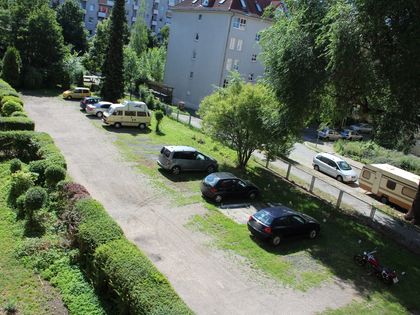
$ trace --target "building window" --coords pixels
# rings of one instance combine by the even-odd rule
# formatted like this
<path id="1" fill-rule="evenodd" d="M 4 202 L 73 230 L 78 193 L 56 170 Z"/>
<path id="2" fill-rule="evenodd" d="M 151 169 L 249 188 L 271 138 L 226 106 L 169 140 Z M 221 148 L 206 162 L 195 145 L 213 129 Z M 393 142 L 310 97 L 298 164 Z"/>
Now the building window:
<path id="1" fill-rule="evenodd" d="M 229 49 L 234 50 L 235 48 L 235 43 L 236 39 L 232 37 L 230 40 Z"/>
<path id="2" fill-rule="evenodd" d="M 236 46 L 237 50 L 237 51 L 241 51 L 242 49 L 243 40 L 239 39 L 238 38 L 237 44 L 237 48 Z"/>
<path id="3" fill-rule="evenodd" d="M 253 81 L 254 79 L 254 73 L 250 73 L 248 76 L 248 81 Z"/>
<path id="4" fill-rule="evenodd" d="M 93 19 L 94 21 L 93 17 L 89 17 L 88 20 L 89 23 L 93 23 Z"/>
<path id="5" fill-rule="evenodd" d="M 193 79 L 194 74 L 195 73 L 191 72 L 189 74 L 189 79 Z"/>
<path id="6" fill-rule="evenodd" d="M 237 29 L 244 30 L 245 30 L 246 23 L 246 19 L 238 17 L 236 17 L 235 19 L 234 17 L 233 23 L 233 27 Z"/>
<path id="7" fill-rule="evenodd" d="M 196 50 L 193 50 L 192 57 L 193 60 L 195 60 L 197 55 Z"/>
<path id="8" fill-rule="evenodd" d="M 91 11 L 94 11 L 94 6 L 92 3 L 89 7 L 90 12 Z"/>
<path id="9" fill-rule="evenodd" d="M 233 68 L 234 70 L 238 70 L 239 68 L 239 60 L 237 59 L 236 58 L 233 64 Z"/>
<path id="10" fill-rule="evenodd" d="M 230 58 L 228 58 L 226 62 L 226 70 L 229 71 L 231 70 L 232 66 L 232 59 Z"/>
<path id="11" fill-rule="evenodd" d="M 255 37 L 255 39 L 258 43 L 260 40 L 260 35 L 258 32 Z"/>
<path id="12" fill-rule="evenodd" d="M 226 79 L 224 79 L 223 84 L 223 88 L 227 87 L 228 84 L 228 80 Z"/>
<path id="13" fill-rule="evenodd" d="M 396 186 L 396 182 L 389 180 L 387 180 L 386 187 L 391 190 L 395 190 Z"/>
<path id="14" fill-rule="evenodd" d="M 202 14 L 199 14 L 198 16 L 198 20 L 202 20 Z"/>
<path id="15" fill-rule="evenodd" d="M 252 54 L 251 60 L 252 62 L 256 62 L 257 58 L 257 54 Z"/>
<path id="16" fill-rule="evenodd" d="M 199 40 L 199 33 L 195 33 L 194 40 L 197 41 Z"/>
<path id="17" fill-rule="evenodd" d="M 159 4 L 157 3 L 153 3 L 153 10 L 157 10 L 159 6 Z"/>

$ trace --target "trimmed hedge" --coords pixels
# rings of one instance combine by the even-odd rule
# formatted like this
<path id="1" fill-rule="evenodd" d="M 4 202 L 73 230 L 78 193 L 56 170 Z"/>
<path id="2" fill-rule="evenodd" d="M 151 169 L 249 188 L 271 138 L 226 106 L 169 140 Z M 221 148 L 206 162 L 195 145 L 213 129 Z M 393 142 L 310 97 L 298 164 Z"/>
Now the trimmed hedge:
<path id="1" fill-rule="evenodd" d="M 66 163 L 64 157 L 54 143 L 52 139 L 48 134 L 30 131 L 0 131 L 0 157 L 3 157 L 11 159 L 16 157 L 25 163 L 36 160 L 44 160 L 50 164 L 57 165 L 66 168 Z"/>
<path id="2" fill-rule="evenodd" d="M 83 254 L 92 255 L 97 247 L 110 241 L 122 238 L 123 237 L 123 233 L 121 229 L 118 225 L 109 215 L 101 204 L 95 200 L 90 198 L 86 198 L 78 201 L 75 205 L 73 210 L 78 217 L 78 230 L 76 234 L 76 238 L 80 249 Z"/>
<path id="3" fill-rule="evenodd" d="M 0 101 L 1 106 L 2 106 L 7 102 L 11 101 L 19 104 L 22 106 L 24 106 L 23 101 L 18 97 L 10 95 L 6 96 L 4 96 Z"/>
<path id="4" fill-rule="evenodd" d="M 95 265 L 103 285 L 115 292 L 119 299 L 118 303 L 128 314 L 163 314 L 167 315 L 176 314 L 194 314 L 180 298 L 167 280 L 156 268 L 146 256 L 140 252 L 136 246 L 125 239 L 110 242 L 101 246 L 96 250 L 95 257 Z"/>
<path id="5" fill-rule="evenodd" d="M 16 102 L 10 101 L 8 101 L 3 104 L 1 108 L 1 109 L 3 116 L 9 116 L 14 112 L 24 111 L 23 110 L 23 106 Z"/>
<path id="6" fill-rule="evenodd" d="M 22 130 L 29 130 L 33 131 L 35 127 L 35 126 L 34 122 L 30 119 L 26 117 L 18 117 L 14 116 L 16 117 L 0 117 L 0 131 Z"/>

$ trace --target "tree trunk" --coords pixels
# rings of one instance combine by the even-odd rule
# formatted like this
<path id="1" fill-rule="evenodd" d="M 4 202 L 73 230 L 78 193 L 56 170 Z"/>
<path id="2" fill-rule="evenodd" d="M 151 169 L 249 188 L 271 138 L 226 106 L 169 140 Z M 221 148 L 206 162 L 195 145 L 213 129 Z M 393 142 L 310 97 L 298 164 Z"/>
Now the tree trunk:
<path id="1" fill-rule="evenodd" d="M 411 208 L 409 211 L 404 217 L 407 220 L 413 220 L 412 223 L 415 224 L 419 224 L 420 222 L 420 182 L 418 188 L 418 189 Z"/>

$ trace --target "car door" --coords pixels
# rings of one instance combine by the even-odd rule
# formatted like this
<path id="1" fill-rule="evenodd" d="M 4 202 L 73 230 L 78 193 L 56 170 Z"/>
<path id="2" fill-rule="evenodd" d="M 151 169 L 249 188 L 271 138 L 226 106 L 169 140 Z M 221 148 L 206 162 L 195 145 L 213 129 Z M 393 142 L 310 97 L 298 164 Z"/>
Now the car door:
<path id="1" fill-rule="evenodd" d="M 218 185 L 218 193 L 224 197 L 231 197 L 236 194 L 234 194 L 235 183 L 233 179 L 224 179 L 220 181 Z"/>
<path id="2" fill-rule="evenodd" d="M 328 159 L 323 156 L 321 156 L 318 158 L 319 162 L 318 164 L 320 171 L 321 171 L 325 173 L 329 172 L 328 171 Z"/>
<path id="3" fill-rule="evenodd" d="M 307 231 L 306 232 L 307 227 L 305 219 L 298 215 L 293 215 L 289 217 L 290 221 L 290 226 L 289 231 L 290 229 L 290 234 L 288 235 L 293 236 L 302 235 L 306 233 Z"/>
<path id="4" fill-rule="evenodd" d="M 80 89 L 75 89 L 72 96 L 74 98 L 82 98 L 82 94 Z"/>
<path id="5" fill-rule="evenodd" d="M 329 159 L 328 160 L 328 165 L 327 170 L 328 168 L 328 174 L 334 177 L 338 176 L 337 175 L 337 168 L 338 168 L 337 164 L 333 161 Z"/>
<path id="6" fill-rule="evenodd" d="M 103 104 L 105 105 L 101 105 L 100 107 L 101 109 L 99 110 L 103 112 L 103 113 L 108 111 L 110 106 L 112 105 L 110 104 Z"/>
<path id="7" fill-rule="evenodd" d="M 208 160 L 207 160 L 206 156 L 199 152 L 195 152 L 195 170 L 206 170 L 207 166 L 207 164 Z"/>
<path id="8" fill-rule="evenodd" d="M 248 195 L 249 191 L 249 186 L 243 181 L 239 179 L 238 179 L 234 181 L 234 193 L 235 197 L 245 197 Z"/>

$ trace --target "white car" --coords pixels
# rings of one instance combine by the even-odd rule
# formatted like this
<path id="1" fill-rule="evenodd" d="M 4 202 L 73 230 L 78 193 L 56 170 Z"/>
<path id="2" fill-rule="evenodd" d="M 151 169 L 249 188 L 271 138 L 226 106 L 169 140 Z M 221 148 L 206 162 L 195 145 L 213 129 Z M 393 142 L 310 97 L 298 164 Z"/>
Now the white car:
<path id="1" fill-rule="evenodd" d="M 338 181 L 343 182 L 352 183 L 358 181 L 358 176 L 348 163 L 340 158 L 334 155 L 326 153 L 318 153 L 313 159 L 313 166 L 316 171 L 320 171 L 337 179 Z"/>
<path id="2" fill-rule="evenodd" d="M 340 133 L 343 139 L 350 140 L 362 140 L 363 138 L 363 136 L 361 135 L 356 131 L 348 129 L 346 129 Z"/>
<path id="3" fill-rule="evenodd" d="M 340 133 L 333 129 L 328 128 L 324 128 L 324 129 L 318 131 L 318 137 L 325 140 L 336 140 L 341 139 L 341 137 Z"/>
<path id="4" fill-rule="evenodd" d="M 364 133 L 368 133 L 372 132 L 373 129 L 371 125 L 367 123 L 358 123 L 350 126 L 350 130 L 351 128 L 352 130 Z"/>
<path id="5" fill-rule="evenodd" d="M 104 112 L 107 112 L 110 107 L 112 104 L 113 103 L 102 101 L 95 104 L 88 104 L 86 107 L 86 113 L 89 115 L 95 115 L 99 118 L 101 118 L 102 117 Z"/>

